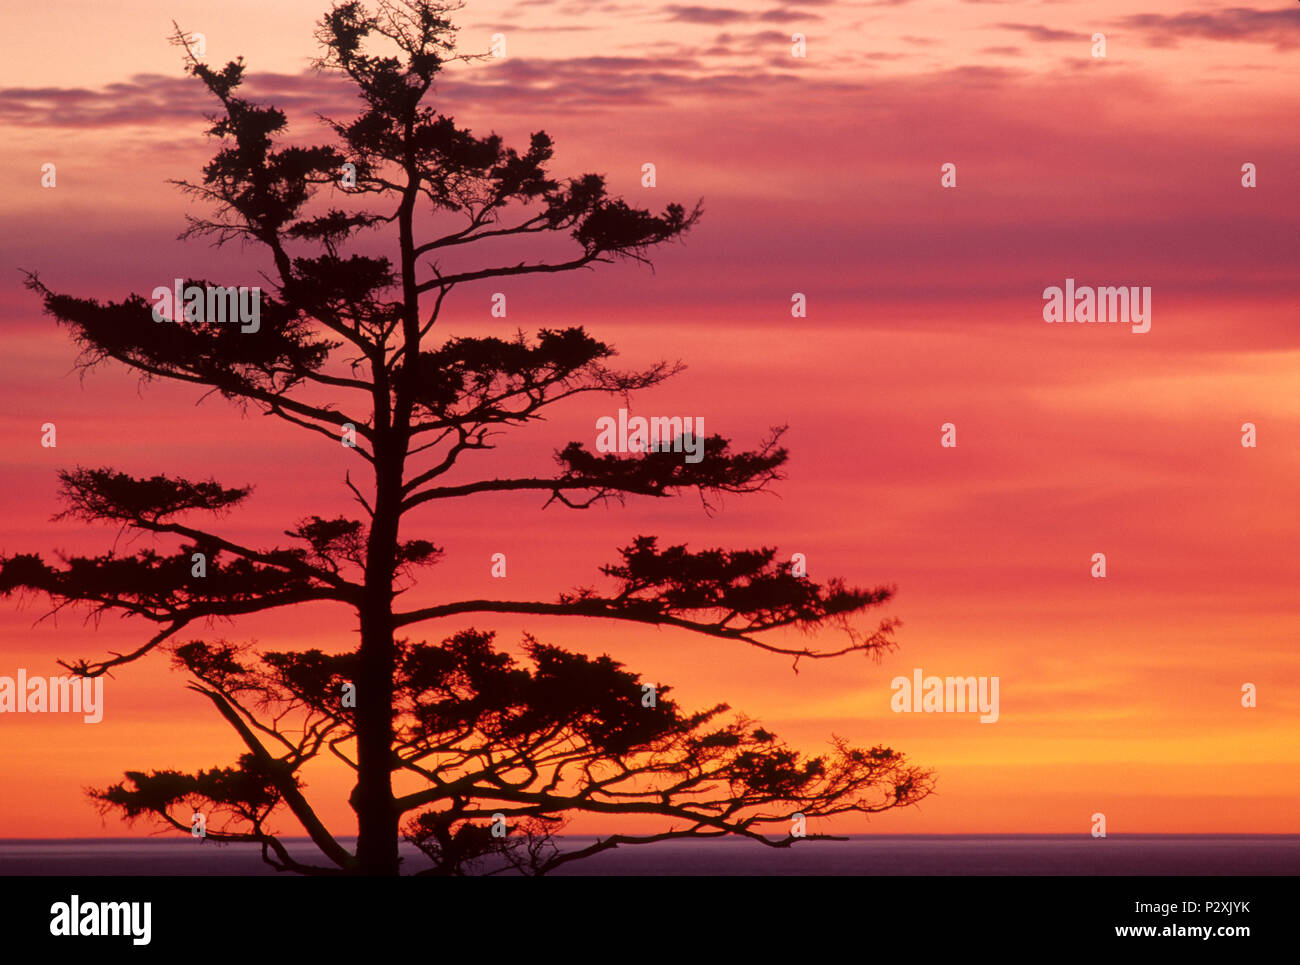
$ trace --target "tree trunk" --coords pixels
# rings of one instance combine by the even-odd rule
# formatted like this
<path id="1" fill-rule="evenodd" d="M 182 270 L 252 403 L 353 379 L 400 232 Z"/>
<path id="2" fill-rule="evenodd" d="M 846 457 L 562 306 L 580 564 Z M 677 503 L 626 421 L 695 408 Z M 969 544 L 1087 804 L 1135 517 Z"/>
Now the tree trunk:
<path id="1" fill-rule="evenodd" d="M 365 596 L 360 614 L 361 640 L 357 689 L 358 776 L 351 800 L 358 819 L 357 858 L 361 875 L 398 875 L 398 815 L 392 788 L 394 644 L 392 618 L 392 584 L 398 525 L 397 499 L 389 472 L 377 471 L 378 497 L 368 543 Z"/>
<path id="2" fill-rule="evenodd" d="M 364 875 L 398 875 L 398 819 L 391 782 L 393 640 L 388 612 L 388 602 L 373 606 L 368 600 L 362 619 L 359 680 L 357 686 L 358 775 L 352 801 L 358 820 L 357 854 L 360 873 Z"/>
<path id="3" fill-rule="evenodd" d="M 411 156 L 405 164 L 409 180 L 398 215 L 403 295 L 403 343 L 407 364 L 402 367 L 395 403 L 390 406 L 390 384 L 382 358 L 374 370 L 374 412 L 376 498 L 367 547 L 365 594 L 361 615 L 360 678 L 357 691 L 358 780 L 353 804 L 359 818 L 358 861 L 362 875 L 398 875 L 398 818 L 392 787 L 394 642 L 392 621 L 393 583 L 412 406 L 413 374 L 419 351 L 419 294 L 416 283 L 413 212 L 420 179 Z M 404 125 L 408 145 L 413 137 L 414 109 Z"/>

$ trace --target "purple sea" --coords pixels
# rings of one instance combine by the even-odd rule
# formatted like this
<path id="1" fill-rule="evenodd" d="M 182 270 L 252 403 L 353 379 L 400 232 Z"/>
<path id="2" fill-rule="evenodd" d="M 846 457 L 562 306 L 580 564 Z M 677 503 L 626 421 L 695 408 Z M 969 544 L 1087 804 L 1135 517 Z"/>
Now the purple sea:
<path id="1" fill-rule="evenodd" d="M 1117 875 L 1300 875 L 1300 835 L 1114 835 L 1101 839 L 1077 835 L 859 835 L 844 841 L 806 842 L 789 849 L 772 849 L 743 840 L 658 843 L 645 846 L 625 846 L 561 868 L 556 875 L 665 875 Z M 216 844 L 192 838 L 120 839 L 0 839 L 0 875 L 273 875 L 256 846 Z M 313 846 L 305 839 L 286 839 L 291 852 L 303 860 L 314 861 Z M 573 835 L 564 839 L 562 850 L 583 847 L 595 839 Z M 405 845 L 413 871 L 424 866 L 421 854 Z"/>

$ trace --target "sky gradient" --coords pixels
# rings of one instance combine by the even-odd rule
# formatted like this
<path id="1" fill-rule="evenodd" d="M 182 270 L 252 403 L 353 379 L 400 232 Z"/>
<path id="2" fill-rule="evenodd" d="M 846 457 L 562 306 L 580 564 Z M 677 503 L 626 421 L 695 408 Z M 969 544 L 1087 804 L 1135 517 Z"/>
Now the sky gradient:
<path id="1" fill-rule="evenodd" d="M 520 147 L 539 128 L 556 139 L 555 174 L 606 173 L 614 191 L 645 207 L 704 199 L 702 223 L 654 262 L 456 291 L 444 312 L 443 333 L 485 335 L 579 323 L 618 348 L 624 367 L 680 358 L 687 371 L 634 399 L 636 414 L 696 416 L 744 449 L 783 423 L 792 455 L 776 494 L 729 498 L 711 515 L 691 496 L 573 512 L 532 494 L 483 495 L 421 510 L 407 536 L 428 537 L 447 550 L 409 604 L 488 596 L 538 600 L 601 581 L 596 569 L 639 533 L 698 548 L 764 546 L 807 555 L 810 577 L 897 585 L 898 649 L 881 658 L 801 662 L 671 630 L 547 618 L 442 621 L 418 629 L 436 641 L 469 624 L 615 657 L 694 708 L 724 700 L 810 752 L 835 734 L 858 744 L 887 743 L 937 773 L 937 792 L 917 807 L 810 829 L 855 833 L 1087 832 L 1099 810 L 1113 832 L 1300 833 L 1300 375 L 1300 7 L 1279 5 L 967 2 L 628 4 L 471 2 L 457 17 L 463 51 L 481 51 L 501 31 L 507 57 L 447 68 L 437 106 L 480 134 L 493 129 Z M 0 49 L 0 128 L 12 177 L 0 203 L 1 552 L 103 552 L 116 532 L 56 521 L 57 469 L 90 466 L 255 484 L 255 494 L 219 531 L 267 546 L 303 515 L 348 512 L 343 448 L 176 384 L 141 384 L 120 366 L 77 373 L 75 347 L 20 282 L 28 268 L 58 291 L 114 299 L 189 275 L 257 285 L 263 254 L 175 240 L 194 204 L 166 179 L 195 178 L 214 146 L 201 135 L 212 106 L 166 41 L 171 21 L 205 34 L 210 64 L 245 55 L 250 93 L 286 109 L 295 137 L 323 138 L 314 115 L 348 116 L 353 96 L 338 81 L 309 73 L 321 0 L 276 3 L 36 3 L 7 13 Z M 0 838 L 149 834 L 98 815 L 81 789 L 116 782 L 123 770 L 225 766 L 241 751 L 236 736 L 157 654 L 108 680 L 102 724 L 59 715 L 0 716 Z M 56 662 L 138 646 L 144 626 L 67 612 L 43 623 L 44 600 L 0 604 L 0 674 L 57 674 Z M 594 443 L 596 417 L 617 414 L 618 400 L 587 398 L 554 408 L 547 423 L 511 434 L 457 479 L 545 472 L 567 440 Z M 891 677 L 924 673 L 1000 676 L 1001 718 L 890 712 Z M 1043 290 L 1065 282 L 1152 287 L 1152 327 L 1043 324 Z M 212 633 L 277 649 L 348 647 L 352 615 L 323 604 L 239 620 Z M 336 834 L 351 833 L 346 773 L 308 768 L 309 795 Z M 508 320 L 489 318 L 489 294 L 508 292 Z M 508 554 L 509 579 L 490 579 L 493 552 Z M 582 819 L 570 830 L 599 833 L 624 825 Z M 807 294 L 807 318 L 790 317 L 791 293 Z M 940 425 L 956 424 L 958 447 L 940 448 Z M 790 56 L 791 33 L 807 35 L 807 58 Z M 57 424 L 57 449 L 39 445 L 44 422 Z M 1258 707 L 1241 707 L 1242 683 L 1258 686 Z M 957 165 L 957 187 L 940 187 L 941 164 Z M 1089 575 L 1095 552 L 1107 554 L 1107 579 Z M 640 187 L 643 163 L 656 164 L 657 187 Z M 1244 422 L 1256 424 L 1258 447 L 1240 445 Z M 40 186 L 44 163 L 57 165 L 57 187 Z M 1093 33 L 1106 34 L 1106 58 L 1091 57 Z M 1241 186 L 1246 162 L 1257 166 L 1258 187 Z"/>

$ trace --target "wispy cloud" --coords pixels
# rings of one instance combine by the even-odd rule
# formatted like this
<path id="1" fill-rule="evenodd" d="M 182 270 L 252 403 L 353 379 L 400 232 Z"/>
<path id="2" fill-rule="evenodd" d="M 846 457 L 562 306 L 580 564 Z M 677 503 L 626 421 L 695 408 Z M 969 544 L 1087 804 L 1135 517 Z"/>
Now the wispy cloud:
<path id="1" fill-rule="evenodd" d="M 667 20 L 689 23 L 718 25 L 740 21 L 750 20 L 754 15 L 749 12 L 732 8 L 679 5 L 671 4 L 664 8 L 668 14 Z"/>
<path id="2" fill-rule="evenodd" d="M 1237 7 L 1219 11 L 1198 13 L 1188 12 L 1170 16 L 1152 13 L 1130 15 L 1119 20 L 1120 25 L 1142 31 L 1148 47 L 1176 47 L 1180 41 L 1193 38 L 1233 42 L 1270 43 L 1278 50 L 1292 49 L 1300 45 L 1300 5 L 1286 8 L 1267 10 Z"/>
<path id="3" fill-rule="evenodd" d="M 1034 24 L 1008 23 L 1000 23 L 995 26 L 1002 29 L 1021 32 L 1039 41 L 1048 42 L 1077 41 L 1086 35 L 1081 32 L 1060 30 Z"/>

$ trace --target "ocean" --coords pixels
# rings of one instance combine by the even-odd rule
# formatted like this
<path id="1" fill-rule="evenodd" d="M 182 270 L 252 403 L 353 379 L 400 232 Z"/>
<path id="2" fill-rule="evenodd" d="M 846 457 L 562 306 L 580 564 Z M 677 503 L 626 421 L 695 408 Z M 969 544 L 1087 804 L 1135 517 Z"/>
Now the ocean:
<path id="1" fill-rule="evenodd" d="M 743 840 L 673 841 L 641 846 L 626 846 L 562 867 L 556 875 L 808 875 L 1031 876 L 1035 875 L 1142 876 L 1300 875 L 1300 835 L 1148 835 L 1116 834 L 1100 839 L 1077 835 L 863 835 L 840 841 L 807 841 L 788 849 L 774 849 Z M 237 876 L 278 874 L 263 863 L 257 846 L 237 844 L 221 845 L 195 838 L 111 839 L 0 839 L 0 875 L 166 875 Z M 294 857 L 316 863 L 310 840 L 284 839 Z M 566 836 L 561 849 L 580 848 L 596 840 L 592 837 Z M 410 857 L 412 872 L 425 866 L 417 849 L 403 844 L 402 854 Z M 353 839 L 340 839 L 351 849 Z"/>

